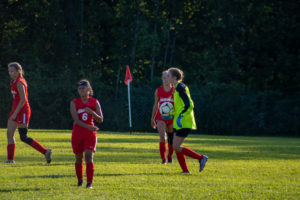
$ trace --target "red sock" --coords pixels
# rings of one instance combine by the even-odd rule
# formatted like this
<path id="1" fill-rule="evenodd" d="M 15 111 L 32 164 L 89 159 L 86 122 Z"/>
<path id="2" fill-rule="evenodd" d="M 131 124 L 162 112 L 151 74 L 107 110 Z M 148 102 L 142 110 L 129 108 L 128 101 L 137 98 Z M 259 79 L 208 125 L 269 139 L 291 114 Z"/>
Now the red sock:
<path id="1" fill-rule="evenodd" d="M 93 182 L 94 170 L 94 163 L 92 162 L 90 163 L 86 163 L 86 169 L 87 183 L 91 183 Z"/>
<path id="2" fill-rule="evenodd" d="M 47 150 L 38 142 L 36 140 L 32 140 L 34 141 L 29 145 L 31 146 L 38 151 L 43 154 L 45 154 Z"/>
<path id="3" fill-rule="evenodd" d="M 181 152 L 185 155 L 195 159 L 201 160 L 203 157 L 203 156 L 186 147 L 182 147 L 182 151 Z"/>
<path id="4" fill-rule="evenodd" d="M 164 160 L 166 160 L 166 143 L 164 142 L 160 142 L 160 149 L 159 147 L 160 151 L 161 159 Z"/>
<path id="5" fill-rule="evenodd" d="M 83 164 L 81 164 L 75 163 L 75 167 L 76 175 L 78 180 L 83 180 Z"/>
<path id="6" fill-rule="evenodd" d="M 184 173 L 185 172 L 189 172 L 188 168 L 187 167 L 185 156 L 182 152 L 178 152 L 180 153 L 176 153 L 177 159 Z"/>
<path id="7" fill-rule="evenodd" d="M 7 147 L 7 159 L 10 160 L 14 160 L 15 148 L 15 144 L 8 144 Z"/>
<path id="8" fill-rule="evenodd" d="M 168 158 L 172 158 L 174 150 L 172 145 L 168 144 L 169 153 L 168 154 Z"/>

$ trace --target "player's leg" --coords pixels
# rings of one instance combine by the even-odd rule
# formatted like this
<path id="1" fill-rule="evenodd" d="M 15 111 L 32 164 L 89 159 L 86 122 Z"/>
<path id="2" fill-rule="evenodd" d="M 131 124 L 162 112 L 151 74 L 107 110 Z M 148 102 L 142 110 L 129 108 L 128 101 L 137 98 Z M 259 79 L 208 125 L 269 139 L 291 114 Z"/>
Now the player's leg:
<path id="1" fill-rule="evenodd" d="M 83 153 L 78 153 L 80 154 L 75 154 L 76 161 L 75 162 L 75 169 L 78 182 L 78 185 L 76 186 L 82 186 L 83 184 Z"/>
<path id="2" fill-rule="evenodd" d="M 172 163 L 172 158 L 174 150 L 173 147 L 173 140 L 174 134 L 173 127 L 172 123 L 168 124 L 167 125 L 166 130 L 167 134 L 168 138 L 167 136 L 168 146 L 169 151 L 168 154 L 168 162 L 171 163 Z"/>
<path id="3" fill-rule="evenodd" d="M 86 169 L 87 183 L 86 187 L 91 189 L 92 187 L 93 180 L 94 174 L 94 160 L 93 162 L 94 154 L 95 150 L 96 152 L 97 138 L 97 133 L 95 132 L 90 132 L 90 131 L 85 134 L 85 138 L 84 149 L 85 155 Z"/>
<path id="4" fill-rule="evenodd" d="M 160 120 L 157 123 L 157 127 L 159 135 L 160 135 L 160 139 L 159 148 L 162 161 L 162 164 L 166 164 L 166 123 L 164 121 Z"/>
<path id="5" fill-rule="evenodd" d="M 8 141 L 7 150 L 7 163 L 14 163 L 15 147 L 15 139 L 14 134 L 17 127 L 17 123 L 15 121 L 9 120 L 8 119 L 7 128 L 7 143 Z"/>
<path id="6" fill-rule="evenodd" d="M 80 130 L 78 130 L 74 128 L 72 132 L 72 136 L 71 141 L 73 152 L 75 155 L 75 169 L 76 175 L 78 182 L 78 186 L 82 186 L 83 184 L 83 157 L 84 147 L 82 137 L 81 139 L 82 134 L 80 134 Z"/>
<path id="7" fill-rule="evenodd" d="M 50 163 L 51 161 L 51 149 L 47 149 L 42 146 L 39 142 L 29 137 L 28 138 L 27 132 L 28 134 L 28 127 L 30 116 L 30 110 L 28 110 L 24 112 L 18 114 L 16 119 L 18 123 L 18 129 L 21 141 L 29 145 L 41 153 L 44 154 L 46 159 L 47 163 Z"/>
<path id="8" fill-rule="evenodd" d="M 182 146 L 181 146 L 184 141 L 185 137 L 180 137 L 175 134 L 174 136 L 173 143 L 173 147 L 176 153 L 177 159 L 181 167 L 183 173 L 189 173 L 188 167 L 187 167 L 185 155 L 181 152 L 182 150 Z"/>
<path id="9" fill-rule="evenodd" d="M 88 188 L 92 188 L 92 185 L 94 173 L 94 161 L 93 163 L 94 152 L 91 150 L 85 150 L 85 155 L 86 169 L 87 183 L 86 187 Z"/>
<path id="10" fill-rule="evenodd" d="M 203 155 L 201 155 L 190 149 L 186 147 L 183 147 L 181 142 L 180 146 L 179 148 L 178 144 L 174 145 L 177 147 L 174 147 L 177 154 L 177 152 L 179 152 L 184 155 L 198 160 L 200 164 L 200 170 L 198 171 L 202 171 L 205 166 L 207 159 L 208 159 L 207 156 Z M 187 137 L 191 130 L 189 129 L 182 129 L 177 132 L 176 136 L 183 137 L 183 138 Z"/>

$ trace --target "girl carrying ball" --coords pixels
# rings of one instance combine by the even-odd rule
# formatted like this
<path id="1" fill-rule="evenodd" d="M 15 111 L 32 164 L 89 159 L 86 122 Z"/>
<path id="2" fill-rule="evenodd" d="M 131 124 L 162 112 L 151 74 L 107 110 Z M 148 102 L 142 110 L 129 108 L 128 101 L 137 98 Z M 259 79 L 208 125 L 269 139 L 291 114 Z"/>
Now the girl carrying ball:
<path id="1" fill-rule="evenodd" d="M 168 140 L 168 146 L 169 150 L 168 157 L 168 162 L 172 164 L 173 148 L 172 144 L 173 142 L 173 119 L 169 116 L 165 116 L 159 111 L 163 110 L 160 107 L 167 103 L 173 107 L 174 103 L 173 95 L 174 87 L 169 83 L 168 78 L 168 71 L 164 71 L 162 74 L 162 81 L 163 85 L 161 87 L 157 88 L 154 95 L 155 99 L 153 108 L 151 121 L 151 125 L 153 128 L 157 128 L 160 136 L 160 139 L 159 148 L 162 161 L 162 164 L 166 164 L 166 134 L 167 132 Z"/>

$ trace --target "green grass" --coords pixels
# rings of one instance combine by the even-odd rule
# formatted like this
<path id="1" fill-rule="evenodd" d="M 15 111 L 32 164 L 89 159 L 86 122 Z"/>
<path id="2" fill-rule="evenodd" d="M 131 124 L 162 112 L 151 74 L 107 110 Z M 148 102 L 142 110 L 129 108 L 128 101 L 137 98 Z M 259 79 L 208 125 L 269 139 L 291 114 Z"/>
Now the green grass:
<path id="1" fill-rule="evenodd" d="M 254 137 L 236 137 L 197 135 L 190 135 L 184 145 L 198 152 L 209 156 L 209 160 L 203 172 L 198 172 L 199 164 L 195 159 L 187 158 L 188 167 L 192 174 L 182 174 L 175 155 L 173 164 L 161 165 L 158 148 L 159 136 L 154 133 L 135 133 L 131 135 L 126 133 L 99 132 L 97 150 L 95 157 L 95 176 L 92 190 L 76 187 L 77 182 L 74 167 L 74 157 L 70 144 L 71 131 L 65 130 L 30 130 L 29 135 L 37 140 L 46 147 L 53 149 L 53 162 L 49 165 L 45 163 L 45 157 L 20 141 L 16 132 L 17 143 L 16 148 L 15 164 L 6 164 L 6 129 L 0 129 L 0 199 L 90 199 L 220 199 L 300 199 L 300 138 Z"/>

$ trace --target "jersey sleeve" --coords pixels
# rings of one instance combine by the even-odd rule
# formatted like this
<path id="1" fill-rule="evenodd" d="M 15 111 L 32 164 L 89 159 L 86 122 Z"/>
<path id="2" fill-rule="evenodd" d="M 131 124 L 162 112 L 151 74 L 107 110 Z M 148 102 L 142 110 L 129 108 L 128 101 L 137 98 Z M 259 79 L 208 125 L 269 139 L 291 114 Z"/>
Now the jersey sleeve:
<path id="1" fill-rule="evenodd" d="M 183 111 L 178 115 L 184 117 L 187 115 L 193 110 L 194 106 L 194 105 L 191 99 L 187 94 L 186 89 L 187 89 L 185 85 L 183 83 L 179 83 L 176 88 L 177 92 L 178 92 L 180 97 L 183 101 L 184 105 L 184 108 Z"/>

